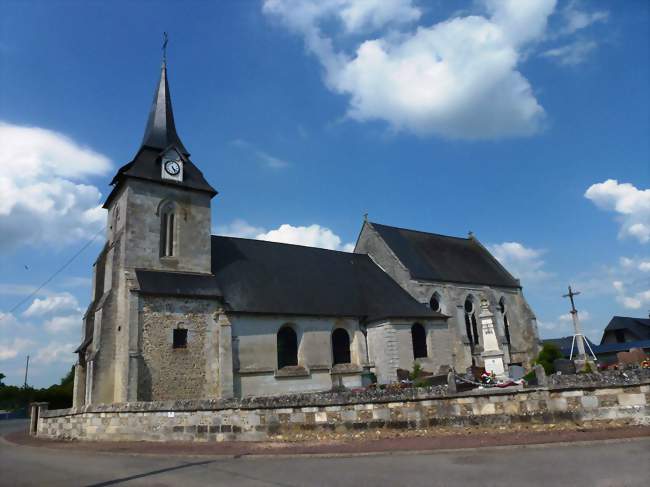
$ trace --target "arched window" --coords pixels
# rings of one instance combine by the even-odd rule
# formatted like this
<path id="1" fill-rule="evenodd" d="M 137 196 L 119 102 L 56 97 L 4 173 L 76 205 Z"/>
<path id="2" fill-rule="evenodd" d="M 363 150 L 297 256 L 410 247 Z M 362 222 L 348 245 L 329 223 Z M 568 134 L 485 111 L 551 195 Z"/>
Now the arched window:
<path id="1" fill-rule="evenodd" d="M 436 292 L 435 291 L 430 300 L 430 306 L 433 311 L 437 311 L 437 312 L 441 311 L 441 300 L 440 295 Z"/>
<path id="2" fill-rule="evenodd" d="M 420 358 L 424 358 L 428 356 L 427 350 L 426 337 L 426 333 L 424 327 L 420 323 L 416 323 L 412 325 L 411 330 L 412 339 L 413 353 L 415 359 Z"/>
<path id="3" fill-rule="evenodd" d="M 507 343 L 509 345 L 511 344 L 511 340 L 510 335 L 508 317 L 506 311 L 505 301 L 502 297 L 499 302 L 499 309 L 502 315 L 503 322 L 504 326 L 504 332 Z"/>
<path id="4" fill-rule="evenodd" d="M 351 362 L 350 343 L 349 333 L 344 328 L 336 328 L 332 334 L 332 345 L 333 365 L 342 364 L 347 364 Z"/>
<path id="5" fill-rule="evenodd" d="M 163 208 L 161 212 L 161 256 L 166 257 L 174 256 L 175 254 L 174 242 L 175 236 L 175 208 L 173 203 L 168 203 Z"/>
<path id="6" fill-rule="evenodd" d="M 298 363 L 298 349 L 296 332 L 290 326 L 284 326 L 277 332 L 277 352 L 278 370 L 286 366 L 296 366 Z"/>
<path id="7" fill-rule="evenodd" d="M 465 313 L 465 319 L 466 329 L 467 335 L 470 341 L 471 346 L 478 345 L 479 343 L 478 328 L 475 309 L 473 298 L 469 295 L 466 300 L 464 305 Z"/>

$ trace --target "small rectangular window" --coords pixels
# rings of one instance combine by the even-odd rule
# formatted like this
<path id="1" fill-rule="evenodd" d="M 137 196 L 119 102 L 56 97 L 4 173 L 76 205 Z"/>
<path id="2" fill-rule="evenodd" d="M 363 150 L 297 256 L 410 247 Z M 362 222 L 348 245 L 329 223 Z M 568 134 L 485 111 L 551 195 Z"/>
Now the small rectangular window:
<path id="1" fill-rule="evenodd" d="M 173 349 L 180 348 L 187 348 L 187 334 L 188 330 L 186 329 L 179 328 L 173 330 Z"/>

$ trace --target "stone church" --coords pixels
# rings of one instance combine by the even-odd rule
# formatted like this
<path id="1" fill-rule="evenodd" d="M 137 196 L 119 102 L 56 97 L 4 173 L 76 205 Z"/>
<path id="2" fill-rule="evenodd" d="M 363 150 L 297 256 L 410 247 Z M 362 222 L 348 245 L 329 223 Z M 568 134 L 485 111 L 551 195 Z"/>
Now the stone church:
<path id="1" fill-rule="evenodd" d="M 105 202 L 107 213 L 107 240 L 94 265 L 92 300 L 84 317 L 75 375 L 74 405 L 158 400 L 227 398 L 329 390 L 334 386 L 359 387 L 375 377 L 380 384 L 396 381 L 398 369 L 411 369 L 417 361 L 425 371 L 437 373 L 451 367 L 458 371 L 483 363 L 483 341 L 478 314 L 481 301 L 494 313 L 496 337 L 506 364 L 528 364 L 539 348 L 535 317 L 523 296 L 521 285 L 473 236 L 458 238 L 400 228 L 364 221 L 353 253 L 239 238 L 211 235 L 211 202 L 217 194 L 190 157 L 175 128 L 166 67 L 164 62 L 141 145 L 132 161 L 120 168 L 111 183 L 112 189 Z"/>

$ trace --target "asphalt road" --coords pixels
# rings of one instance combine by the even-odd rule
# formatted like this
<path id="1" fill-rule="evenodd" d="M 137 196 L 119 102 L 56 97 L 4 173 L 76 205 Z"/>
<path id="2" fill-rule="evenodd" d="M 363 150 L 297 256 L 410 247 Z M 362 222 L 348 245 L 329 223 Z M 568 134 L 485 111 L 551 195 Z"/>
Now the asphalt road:
<path id="1" fill-rule="evenodd" d="M 398 486 L 543 486 L 583 485 L 596 486 L 647 486 L 650 478 L 650 437 L 639 440 L 561 446 L 557 445 L 469 450 L 445 452 L 344 457 L 236 458 L 133 455 L 63 450 L 29 446 L 18 446 L 0 440 L 0 485 L 5 486 L 225 486 Z M 25 421 L 0 421 L 0 436 L 25 425 Z"/>

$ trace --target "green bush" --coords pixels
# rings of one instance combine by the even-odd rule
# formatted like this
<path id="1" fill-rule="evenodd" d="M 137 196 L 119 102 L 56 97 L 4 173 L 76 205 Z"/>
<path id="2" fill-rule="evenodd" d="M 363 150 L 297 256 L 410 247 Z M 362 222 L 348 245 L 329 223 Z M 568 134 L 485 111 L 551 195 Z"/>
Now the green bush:
<path id="1" fill-rule="evenodd" d="M 584 374 L 590 373 L 594 372 L 594 371 L 590 363 L 590 362 L 587 361 L 585 364 L 584 368 L 582 368 L 579 372 L 579 373 Z"/>
<path id="2" fill-rule="evenodd" d="M 529 372 L 522 377 L 523 380 L 529 383 L 530 382 L 534 380 L 536 380 L 536 375 L 534 371 L 534 370 Z"/>
<path id="3" fill-rule="evenodd" d="M 549 375 L 555 372 L 555 368 L 553 362 L 557 359 L 562 358 L 563 356 L 558 347 L 549 343 L 543 345 L 542 349 L 539 353 L 537 358 L 533 362 L 534 364 L 538 364 L 542 365 L 547 375 Z"/>
<path id="4" fill-rule="evenodd" d="M 409 379 L 412 381 L 416 381 L 422 374 L 422 369 L 421 365 L 417 362 L 415 362 L 412 370 L 409 375 Z"/>

